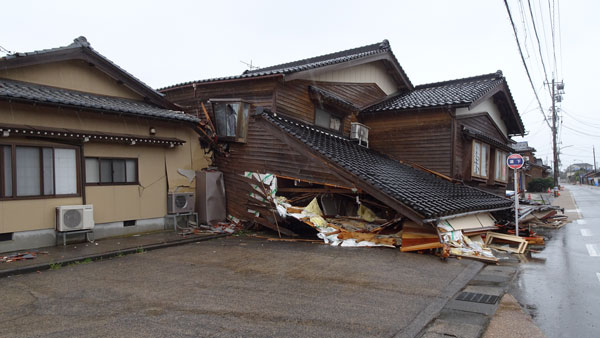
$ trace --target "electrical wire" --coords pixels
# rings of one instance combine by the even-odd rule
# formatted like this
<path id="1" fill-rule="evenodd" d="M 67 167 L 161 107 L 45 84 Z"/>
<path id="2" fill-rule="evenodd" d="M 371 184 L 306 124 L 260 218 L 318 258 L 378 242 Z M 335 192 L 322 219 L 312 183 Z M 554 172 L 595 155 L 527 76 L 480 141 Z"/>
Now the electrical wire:
<path id="1" fill-rule="evenodd" d="M 588 126 L 599 128 L 600 128 L 600 120 L 598 123 L 594 123 L 593 120 L 589 121 L 584 121 L 580 120 L 573 115 L 571 114 L 563 108 L 560 110 L 575 121 L 585 125 Z"/>
<path id="2" fill-rule="evenodd" d="M 563 124 L 563 127 L 576 133 L 577 134 L 590 137 L 600 138 L 600 135 L 588 133 L 574 128 L 569 127 Z"/>
<path id="3" fill-rule="evenodd" d="M 507 0 L 504 0 L 505 6 L 506 7 L 516 40 L 521 58 L 527 74 L 530 83 L 533 90 L 539 106 L 541 114 L 544 116 L 544 119 L 550 128 L 552 129 L 548 120 L 544 112 L 537 92 L 534 85 L 528 68 L 523 54 L 514 22 L 512 16 Z"/>
<path id="4" fill-rule="evenodd" d="M 7 54 L 11 54 L 13 53 L 9 50 L 0 45 L 0 52 L 2 52 Z"/>
<path id="5" fill-rule="evenodd" d="M 534 31 L 537 42 L 538 50 L 540 56 L 540 60 L 542 64 L 546 83 L 549 83 L 548 76 L 543 56 L 541 48 L 541 44 L 537 30 L 535 21 L 532 9 L 530 0 L 528 0 L 528 5 Z M 550 96 L 552 96 L 550 88 L 549 87 L 549 92 Z"/>

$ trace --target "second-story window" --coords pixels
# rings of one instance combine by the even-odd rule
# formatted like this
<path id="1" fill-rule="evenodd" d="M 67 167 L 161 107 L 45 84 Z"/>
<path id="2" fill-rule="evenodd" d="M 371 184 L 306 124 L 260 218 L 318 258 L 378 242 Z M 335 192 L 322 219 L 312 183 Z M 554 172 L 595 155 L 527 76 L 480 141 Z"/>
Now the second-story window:
<path id="1" fill-rule="evenodd" d="M 473 140 L 472 151 L 472 176 L 482 178 L 488 178 L 489 172 L 489 145 L 475 140 Z"/>
<path id="2" fill-rule="evenodd" d="M 498 181 L 503 182 L 507 182 L 507 158 L 508 154 L 504 151 L 496 150 L 495 161 L 495 180 Z"/>
<path id="3" fill-rule="evenodd" d="M 217 135 L 221 140 L 227 140 L 239 142 L 245 142 L 247 134 L 249 106 L 249 104 L 239 100 L 211 99 L 215 120 L 215 124 Z"/>
<path id="4" fill-rule="evenodd" d="M 315 125 L 325 128 L 331 129 L 340 132 L 342 128 L 342 119 L 339 117 L 329 112 L 319 108 L 315 108 Z"/>

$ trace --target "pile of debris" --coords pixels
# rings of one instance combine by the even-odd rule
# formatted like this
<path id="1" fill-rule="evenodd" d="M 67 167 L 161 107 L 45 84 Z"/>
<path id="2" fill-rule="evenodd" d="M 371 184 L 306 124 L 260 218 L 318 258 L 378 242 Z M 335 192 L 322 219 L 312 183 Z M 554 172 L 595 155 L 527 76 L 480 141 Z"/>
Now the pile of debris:
<path id="1" fill-rule="evenodd" d="M 432 224 L 418 224 L 405 217 L 397 214 L 363 195 L 334 194 L 325 192 L 310 194 L 299 189 L 281 188 L 282 191 L 295 191 L 297 194 L 279 195 L 276 175 L 247 172 L 244 175 L 253 189 L 250 200 L 248 212 L 256 222 L 277 231 L 281 239 L 281 234 L 296 237 L 300 234 L 317 237 L 328 245 L 347 247 L 381 247 L 398 248 L 404 252 L 432 252 L 444 258 L 452 257 L 477 259 L 489 263 L 498 263 L 493 250 L 497 250 L 520 254 L 525 253 L 529 244 L 544 245 L 544 238 L 535 234 L 528 226 L 534 222 L 553 224 L 563 220 L 563 216 L 557 214 L 560 209 L 546 205 L 527 205 L 522 207 L 520 221 L 524 225 L 519 230 L 519 236 L 515 236 L 514 224 L 510 219 L 500 222 L 489 212 L 483 212 L 444 218 Z"/>
<path id="2" fill-rule="evenodd" d="M 46 254 L 49 252 L 43 251 L 26 251 L 24 252 L 17 252 L 10 254 L 6 256 L 0 256 L 0 262 L 3 263 L 7 263 L 24 260 L 29 260 L 34 259 L 40 254 Z"/>
<path id="3" fill-rule="evenodd" d="M 533 226 L 558 229 L 568 223 L 568 217 L 564 214 L 564 210 L 557 206 L 543 205 L 523 205 L 519 207 L 519 224 L 530 227 Z M 560 210 L 561 214 L 558 214 Z"/>

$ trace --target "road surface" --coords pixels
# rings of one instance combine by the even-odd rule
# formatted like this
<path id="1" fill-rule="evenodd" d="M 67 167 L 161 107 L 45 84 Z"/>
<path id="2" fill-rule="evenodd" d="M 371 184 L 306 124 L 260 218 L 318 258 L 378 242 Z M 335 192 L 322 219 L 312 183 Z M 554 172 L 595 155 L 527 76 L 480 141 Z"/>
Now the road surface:
<path id="1" fill-rule="evenodd" d="M 567 186 L 576 203 L 575 210 L 566 211 L 578 212 L 581 218 L 557 230 L 544 230 L 537 233 L 553 237 L 547 240 L 545 250 L 521 263 L 521 272 L 511 292 L 527 309 L 534 318 L 536 323 L 548 337 L 600 337 L 600 188 L 588 186 Z"/>

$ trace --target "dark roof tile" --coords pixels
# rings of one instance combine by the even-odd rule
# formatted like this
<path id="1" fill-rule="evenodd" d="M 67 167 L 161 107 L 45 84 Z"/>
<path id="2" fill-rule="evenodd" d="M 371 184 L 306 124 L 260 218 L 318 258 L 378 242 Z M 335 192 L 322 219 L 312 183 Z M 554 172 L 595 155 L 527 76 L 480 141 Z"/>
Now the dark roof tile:
<path id="1" fill-rule="evenodd" d="M 433 218 L 447 216 L 467 212 L 488 210 L 500 208 L 509 208 L 512 204 L 511 200 L 458 183 L 453 183 L 390 158 L 371 149 L 365 148 L 346 138 L 331 134 L 309 125 L 278 116 L 274 116 L 266 112 L 262 116 L 283 130 L 301 141 L 309 147 L 331 160 L 358 177 L 363 181 L 421 214 L 426 218 Z"/>
<path id="2" fill-rule="evenodd" d="M 115 113 L 123 113 L 137 116 L 168 120 L 173 120 L 191 122 L 199 122 L 198 118 L 181 112 L 160 108 L 148 103 L 121 98 L 104 96 L 36 84 L 4 79 L 0 79 L 0 98 L 15 100 L 28 101 L 53 105 L 64 105 L 79 108 L 84 108 Z"/>
<path id="3" fill-rule="evenodd" d="M 494 73 L 461 79 L 434 83 L 416 86 L 414 90 L 402 92 L 392 97 L 364 109 L 363 112 L 368 113 L 383 111 L 423 108 L 442 106 L 464 105 L 468 106 L 501 84 L 505 81 L 501 72 Z"/>
<path id="4" fill-rule="evenodd" d="M 373 55 L 385 53 L 389 52 L 394 62 L 400 71 L 402 76 L 407 82 L 409 87 L 413 86 L 391 50 L 388 40 L 384 40 L 381 42 L 356 48 L 291 62 L 247 71 L 240 75 L 225 77 L 220 77 L 182 83 L 162 88 L 158 90 L 164 90 L 176 87 L 189 85 L 195 83 L 218 82 L 216 81 L 233 80 L 280 74 L 288 74 L 322 67 L 354 60 Z"/>

